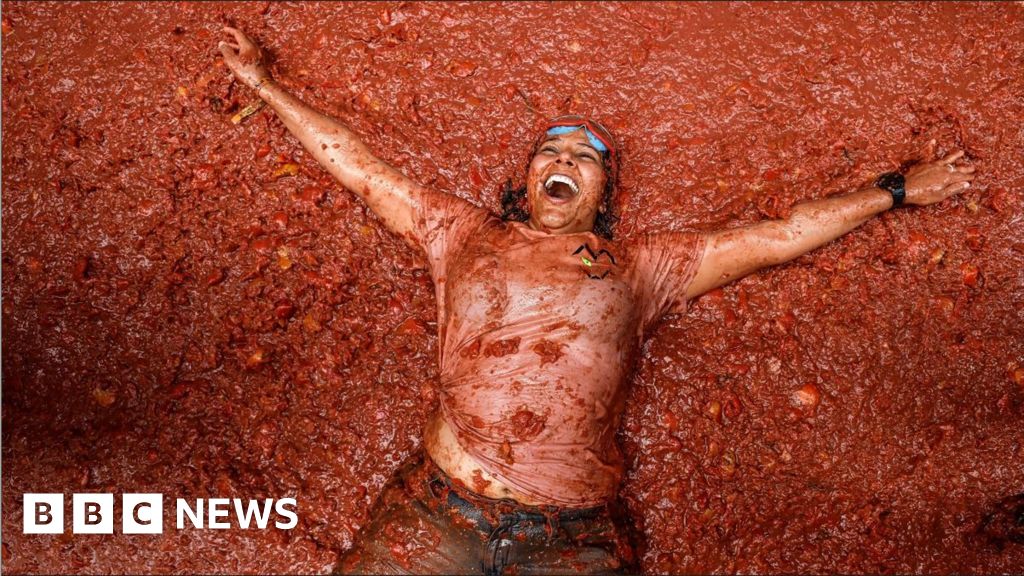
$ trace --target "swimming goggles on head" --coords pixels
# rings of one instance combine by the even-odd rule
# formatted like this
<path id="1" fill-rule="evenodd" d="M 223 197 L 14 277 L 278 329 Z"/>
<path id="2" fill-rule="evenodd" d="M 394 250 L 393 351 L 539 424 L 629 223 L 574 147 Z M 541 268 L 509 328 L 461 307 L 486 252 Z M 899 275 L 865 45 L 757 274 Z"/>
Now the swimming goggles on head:
<path id="1" fill-rule="evenodd" d="M 546 128 L 546 134 L 550 136 L 570 133 L 583 128 L 591 145 L 600 152 L 610 157 L 614 157 L 615 151 L 614 140 L 609 131 L 599 123 L 579 115 L 564 115 L 551 119 Z"/>

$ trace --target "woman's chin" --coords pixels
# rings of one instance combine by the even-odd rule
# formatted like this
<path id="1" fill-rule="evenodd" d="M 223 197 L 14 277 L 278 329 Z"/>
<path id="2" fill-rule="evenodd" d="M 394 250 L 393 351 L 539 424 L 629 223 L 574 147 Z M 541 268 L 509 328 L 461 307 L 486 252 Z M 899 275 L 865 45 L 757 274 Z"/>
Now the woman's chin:
<path id="1" fill-rule="evenodd" d="M 549 211 L 544 211 L 537 220 L 545 229 L 554 231 L 563 229 L 571 225 L 573 219 L 566 217 L 565 214 Z"/>

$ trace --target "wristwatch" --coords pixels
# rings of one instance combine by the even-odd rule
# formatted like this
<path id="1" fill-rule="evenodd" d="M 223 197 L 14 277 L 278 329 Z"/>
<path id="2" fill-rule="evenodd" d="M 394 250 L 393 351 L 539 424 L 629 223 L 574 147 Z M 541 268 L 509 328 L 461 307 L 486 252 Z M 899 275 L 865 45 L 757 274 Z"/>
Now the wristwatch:
<path id="1" fill-rule="evenodd" d="M 874 185 L 878 188 L 888 191 L 892 195 L 893 203 L 892 208 L 902 205 L 906 195 L 905 182 L 905 177 L 898 172 L 887 172 L 879 176 Z"/>

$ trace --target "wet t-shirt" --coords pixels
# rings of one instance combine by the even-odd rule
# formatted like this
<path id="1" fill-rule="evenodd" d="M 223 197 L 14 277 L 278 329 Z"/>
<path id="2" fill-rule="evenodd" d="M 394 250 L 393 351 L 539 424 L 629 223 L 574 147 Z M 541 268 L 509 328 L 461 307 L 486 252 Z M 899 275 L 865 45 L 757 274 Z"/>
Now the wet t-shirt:
<path id="1" fill-rule="evenodd" d="M 588 232 L 561 235 L 532 230 L 527 224 L 504 222 L 488 211 L 451 195 L 427 192 L 419 208 L 415 234 L 427 257 L 437 293 L 442 414 L 461 445 L 493 477 L 534 500 L 574 507 L 595 505 L 614 496 L 623 472 L 623 460 L 614 438 L 626 397 L 624 384 L 647 328 L 663 314 L 685 310 L 684 295 L 703 254 L 703 238 L 695 233 L 668 233 L 647 236 L 634 242 L 615 243 Z"/>

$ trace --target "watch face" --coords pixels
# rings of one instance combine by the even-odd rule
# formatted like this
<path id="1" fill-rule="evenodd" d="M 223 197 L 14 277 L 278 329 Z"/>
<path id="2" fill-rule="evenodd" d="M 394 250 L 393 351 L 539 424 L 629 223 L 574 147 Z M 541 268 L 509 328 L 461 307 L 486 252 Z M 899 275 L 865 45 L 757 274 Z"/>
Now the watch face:
<path id="1" fill-rule="evenodd" d="M 876 182 L 877 187 L 890 191 L 890 192 L 904 189 L 905 179 L 903 175 L 895 172 L 891 172 L 881 175 Z"/>

